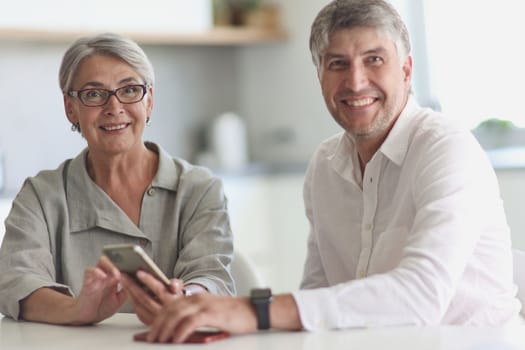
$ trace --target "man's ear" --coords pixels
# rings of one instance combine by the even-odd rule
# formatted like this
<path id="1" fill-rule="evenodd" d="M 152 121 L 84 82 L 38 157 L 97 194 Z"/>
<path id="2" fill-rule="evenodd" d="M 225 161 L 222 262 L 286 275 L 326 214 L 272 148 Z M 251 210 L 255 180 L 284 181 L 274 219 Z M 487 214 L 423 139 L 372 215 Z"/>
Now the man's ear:
<path id="1" fill-rule="evenodd" d="M 404 74 L 404 81 L 410 83 L 412 78 L 412 69 L 413 65 L 412 56 L 410 55 L 408 55 L 405 60 L 402 67 Z"/>

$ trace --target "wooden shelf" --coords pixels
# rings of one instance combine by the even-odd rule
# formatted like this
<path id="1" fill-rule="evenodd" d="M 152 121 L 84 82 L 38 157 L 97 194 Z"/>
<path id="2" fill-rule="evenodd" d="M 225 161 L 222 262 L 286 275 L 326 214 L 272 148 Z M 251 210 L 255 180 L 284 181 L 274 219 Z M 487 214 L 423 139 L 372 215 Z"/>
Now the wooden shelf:
<path id="1" fill-rule="evenodd" d="M 285 32 L 281 30 L 273 29 L 274 30 L 248 27 L 216 27 L 208 31 L 195 33 L 141 32 L 122 32 L 122 34 L 131 38 L 141 44 L 174 45 L 205 46 L 238 46 L 282 42 L 286 40 L 287 36 Z M 10 40 L 69 43 L 79 37 L 99 32 L 90 31 L 61 31 L 45 29 L 34 29 L 0 28 L 0 40 Z"/>

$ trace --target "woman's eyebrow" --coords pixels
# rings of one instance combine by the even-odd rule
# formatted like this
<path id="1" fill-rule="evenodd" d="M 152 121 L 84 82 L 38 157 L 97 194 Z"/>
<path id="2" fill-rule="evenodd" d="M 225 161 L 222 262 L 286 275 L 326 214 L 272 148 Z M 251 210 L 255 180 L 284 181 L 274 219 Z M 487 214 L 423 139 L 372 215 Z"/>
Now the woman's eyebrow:
<path id="1" fill-rule="evenodd" d="M 89 81 L 82 85 L 81 89 L 90 88 L 105 88 L 105 84 L 102 83 L 97 81 Z M 130 77 L 122 79 L 118 83 L 118 85 L 121 85 L 131 83 L 139 83 L 138 79 L 134 77 Z"/>

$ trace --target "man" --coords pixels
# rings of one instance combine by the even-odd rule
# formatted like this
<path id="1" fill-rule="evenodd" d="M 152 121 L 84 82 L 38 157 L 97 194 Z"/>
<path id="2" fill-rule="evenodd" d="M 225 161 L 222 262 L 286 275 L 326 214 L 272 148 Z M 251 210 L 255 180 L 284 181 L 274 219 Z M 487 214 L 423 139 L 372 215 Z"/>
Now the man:
<path id="1" fill-rule="evenodd" d="M 149 341 L 183 341 L 197 326 L 212 326 L 234 333 L 245 333 L 270 327 L 289 330 L 402 325 L 458 324 L 463 325 L 502 325 L 516 317 L 520 307 L 512 279 L 512 261 L 510 237 L 495 175 L 484 153 L 469 131 L 455 127 L 454 122 L 431 110 L 419 107 L 411 95 L 412 60 L 407 29 L 396 11 L 384 0 L 337 0 L 331 2 L 319 13 L 312 26 L 310 46 L 326 104 L 331 114 L 344 131 L 322 143 L 310 163 L 305 181 L 304 196 L 306 211 L 311 228 L 301 291 L 271 297 L 267 291 L 256 291 L 252 298 L 233 298 L 199 295 L 175 300 L 156 318 L 147 337 Z M 149 275 L 142 279 L 153 288 L 161 288 Z"/>

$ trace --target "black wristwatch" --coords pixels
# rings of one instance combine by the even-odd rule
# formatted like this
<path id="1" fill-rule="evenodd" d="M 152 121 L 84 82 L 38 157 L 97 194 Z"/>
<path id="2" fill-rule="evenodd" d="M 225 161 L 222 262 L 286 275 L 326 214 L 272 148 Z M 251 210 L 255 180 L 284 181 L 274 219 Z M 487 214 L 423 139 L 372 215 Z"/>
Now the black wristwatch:
<path id="1" fill-rule="evenodd" d="M 266 330 L 270 328 L 270 322 L 269 307 L 272 300 L 272 293 L 270 288 L 258 288 L 256 289 L 252 289 L 250 293 L 250 301 L 254 306 L 256 310 L 257 320 L 259 330 Z"/>

